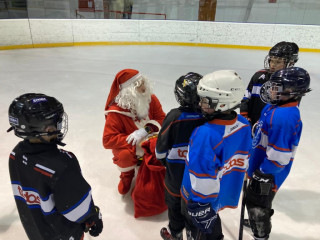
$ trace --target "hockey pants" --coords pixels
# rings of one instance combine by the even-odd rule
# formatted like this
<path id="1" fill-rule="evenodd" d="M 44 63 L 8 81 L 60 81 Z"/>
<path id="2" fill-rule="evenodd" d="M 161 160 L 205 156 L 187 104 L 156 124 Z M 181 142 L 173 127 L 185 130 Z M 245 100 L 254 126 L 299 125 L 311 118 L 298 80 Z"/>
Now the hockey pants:
<path id="1" fill-rule="evenodd" d="M 173 237 L 182 232 L 185 226 L 184 217 L 181 212 L 181 197 L 174 196 L 172 195 L 165 188 L 165 201 L 168 207 L 169 229 Z"/>

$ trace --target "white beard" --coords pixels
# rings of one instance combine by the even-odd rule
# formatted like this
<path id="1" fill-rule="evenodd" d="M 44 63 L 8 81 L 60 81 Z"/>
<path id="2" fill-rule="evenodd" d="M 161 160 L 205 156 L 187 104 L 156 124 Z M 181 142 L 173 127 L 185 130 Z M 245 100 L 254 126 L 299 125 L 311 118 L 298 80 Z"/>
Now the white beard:
<path id="1" fill-rule="evenodd" d="M 146 89 L 144 93 L 140 93 L 135 90 L 134 85 L 131 86 L 121 90 L 117 97 L 115 99 L 115 103 L 116 101 L 117 105 L 125 109 L 127 109 L 134 114 L 141 120 L 142 119 L 146 119 L 148 116 L 149 111 L 149 107 L 151 100 L 152 91 L 150 86 L 148 82 L 146 80 L 145 85 L 146 85 Z"/>
<path id="2" fill-rule="evenodd" d="M 135 112 L 139 119 L 146 119 L 149 113 L 149 108 L 151 100 L 151 96 L 150 92 L 146 92 L 144 93 L 138 93 L 135 98 L 134 101 L 134 109 L 131 109 Z"/>

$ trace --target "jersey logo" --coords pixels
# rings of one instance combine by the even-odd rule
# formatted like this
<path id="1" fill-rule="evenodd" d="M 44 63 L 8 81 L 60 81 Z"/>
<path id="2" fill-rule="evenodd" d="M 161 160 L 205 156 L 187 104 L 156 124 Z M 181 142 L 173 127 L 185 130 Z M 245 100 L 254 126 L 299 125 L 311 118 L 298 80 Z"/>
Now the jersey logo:
<path id="1" fill-rule="evenodd" d="M 19 121 L 18 118 L 15 118 L 11 116 L 9 116 L 9 123 L 13 125 L 18 126 L 19 125 Z"/>
<path id="2" fill-rule="evenodd" d="M 227 174 L 232 171 L 236 169 L 234 168 L 241 169 L 240 171 L 244 171 L 247 169 L 248 161 L 248 155 L 236 154 L 227 161 L 224 165 L 221 170 L 218 174 L 220 178 L 224 175 Z"/>
<path id="3" fill-rule="evenodd" d="M 171 149 L 169 153 L 167 158 L 169 159 L 173 159 L 178 160 L 176 159 L 182 160 L 186 160 L 188 152 L 188 146 L 184 146 L 182 147 L 175 147 Z"/>
<path id="4" fill-rule="evenodd" d="M 266 75 L 265 77 L 265 74 L 262 74 L 258 79 L 265 79 Z"/>
<path id="5" fill-rule="evenodd" d="M 19 183 L 15 182 L 17 183 L 12 183 L 13 195 L 14 193 L 15 198 L 22 200 L 31 208 L 39 207 L 45 213 L 50 213 L 54 210 L 55 206 L 55 204 L 53 200 L 53 194 L 51 194 L 46 198 L 42 199 L 36 189 L 30 188 L 26 188 L 22 187 Z"/>
<path id="6" fill-rule="evenodd" d="M 182 84 L 183 87 L 187 87 L 185 86 L 189 85 L 190 82 L 186 79 L 185 78 Z"/>
<path id="7" fill-rule="evenodd" d="M 183 149 L 185 150 L 179 149 L 178 150 L 178 156 L 182 158 L 186 159 L 188 151 L 189 150 Z"/>
<path id="8" fill-rule="evenodd" d="M 41 98 L 36 98 L 32 99 L 33 104 L 34 103 L 37 103 L 47 101 L 47 99 L 43 97 Z"/>
<path id="9" fill-rule="evenodd" d="M 20 195 L 20 197 L 24 198 L 27 204 L 30 205 L 36 204 L 40 204 L 40 196 L 39 198 L 38 194 L 34 193 L 31 191 L 23 191 L 21 187 L 22 186 L 18 186 L 17 188 Z"/>

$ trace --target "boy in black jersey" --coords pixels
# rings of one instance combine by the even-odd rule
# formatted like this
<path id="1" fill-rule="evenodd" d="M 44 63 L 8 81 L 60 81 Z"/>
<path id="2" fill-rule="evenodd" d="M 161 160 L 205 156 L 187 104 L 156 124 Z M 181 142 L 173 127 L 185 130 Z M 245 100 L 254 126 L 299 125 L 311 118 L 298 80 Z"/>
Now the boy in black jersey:
<path id="1" fill-rule="evenodd" d="M 190 72 L 189 73 L 180 77 L 176 82 L 174 92 L 180 107 L 172 109 L 166 116 L 165 118 L 158 136 L 156 147 L 156 156 L 166 168 L 165 183 L 165 198 L 168 209 L 169 224 L 168 228 L 162 228 L 160 232 L 163 239 L 174 239 L 178 240 L 183 239 L 182 232 L 185 226 L 184 222 L 184 218 L 181 212 L 181 198 L 180 191 L 188 148 L 189 139 L 193 130 L 205 122 L 199 107 L 199 98 L 197 94 L 197 86 L 202 76 L 196 73 Z"/>
<path id="2" fill-rule="evenodd" d="M 54 98 L 42 94 L 28 93 L 15 98 L 9 108 L 9 120 L 11 127 L 8 131 L 14 130 L 15 135 L 23 139 L 12 151 L 9 158 L 9 169 L 13 192 L 20 218 L 29 240 L 82 240 L 85 232 L 89 231 L 91 236 L 98 236 L 101 232 L 103 227 L 102 218 L 99 208 L 93 204 L 90 186 L 82 176 L 80 167 L 77 159 L 73 153 L 58 149 L 57 145 L 64 146 L 65 144 L 61 142 L 67 131 L 67 116 L 64 111 L 62 104 Z"/>
<path id="3" fill-rule="evenodd" d="M 259 120 L 260 116 L 262 110 L 266 104 L 260 99 L 260 90 L 262 85 L 269 80 L 272 74 L 277 71 L 285 68 L 292 67 L 298 60 L 298 56 L 299 48 L 297 44 L 293 42 L 288 42 L 282 41 L 273 46 L 266 57 L 264 63 L 265 68 L 255 73 L 251 79 L 249 83 L 244 97 L 241 103 L 240 114 L 248 119 L 252 127 Z"/>

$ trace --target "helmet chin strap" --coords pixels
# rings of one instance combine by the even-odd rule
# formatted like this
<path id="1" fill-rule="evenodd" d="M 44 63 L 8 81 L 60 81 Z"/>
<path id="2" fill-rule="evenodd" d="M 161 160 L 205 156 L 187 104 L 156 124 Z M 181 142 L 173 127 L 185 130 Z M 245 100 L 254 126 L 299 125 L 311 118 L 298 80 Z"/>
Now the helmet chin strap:
<path id="1" fill-rule="evenodd" d="M 50 141 L 45 140 L 41 135 L 39 138 L 42 143 L 49 144 L 56 144 L 60 146 L 64 146 L 67 145 L 59 140 L 57 139 L 59 138 L 55 138 Z"/>

